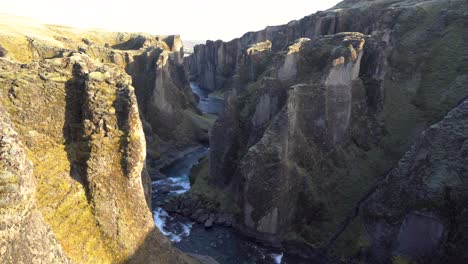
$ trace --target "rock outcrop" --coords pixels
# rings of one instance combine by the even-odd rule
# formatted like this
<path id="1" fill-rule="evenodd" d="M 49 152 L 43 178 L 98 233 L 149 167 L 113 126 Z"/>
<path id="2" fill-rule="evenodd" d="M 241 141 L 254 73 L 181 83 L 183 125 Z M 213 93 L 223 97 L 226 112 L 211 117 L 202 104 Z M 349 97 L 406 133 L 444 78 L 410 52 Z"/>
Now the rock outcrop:
<path id="1" fill-rule="evenodd" d="M 277 241 L 290 230 L 297 218 L 308 219 L 328 216 L 328 220 L 339 218 L 340 211 L 337 203 L 334 208 L 328 208 L 323 205 L 328 202 L 316 192 L 329 180 L 338 189 L 344 181 L 345 175 L 341 175 L 339 165 L 327 160 L 346 160 L 348 151 L 365 152 L 354 146 L 348 146 L 352 139 L 366 134 L 378 137 L 375 133 L 380 127 L 371 115 L 365 101 L 365 86 L 359 76 L 361 61 L 365 52 L 373 52 L 374 41 L 371 37 L 356 33 L 345 33 L 321 38 L 315 41 L 303 39 L 292 45 L 286 54 L 281 54 L 277 60 L 279 67 L 269 71 L 270 76 L 264 78 L 257 83 L 262 92 L 256 92 L 250 104 L 244 104 L 240 111 L 245 112 L 248 107 L 252 109 L 243 121 L 250 125 L 241 127 L 244 134 L 248 134 L 248 140 L 238 143 L 246 154 L 240 157 L 238 166 L 228 171 L 232 175 L 227 181 L 235 194 L 243 212 L 243 222 L 250 232 L 270 235 Z M 219 130 L 215 125 L 212 135 L 215 139 L 211 141 L 216 144 L 218 135 L 225 135 L 230 126 L 225 126 Z M 291 55 L 297 57 L 294 71 L 285 70 L 290 64 Z M 220 156 L 213 145 L 210 162 Z M 345 195 L 346 190 L 335 189 L 335 198 L 339 199 L 338 195 Z M 309 61 L 321 61 L 320 65 L 311 65 Z M 284 71 L 289 71 L 290 79 L 285 79 Z M 232 162 L 221 160 L 218 164 L 233 164 Z M 296 83 L 288 88 L 287 82 Z M 282 82 L 280 77 L 272 78 L 282 74 Z"/>
<path id="2" fill-rule="evenodd" d="M 32 166 L 31 162 L 27 159 L 21 142 L 19 136 L 13 128 L 6 112 L 0 104 L 0 184 L 1 188 L 0 195 L 1 200 L 0 211 L 0 260 L 4 263 L 70 263 L 69 259 L 64 254 L 53 233 L 45 222 L 42 215 L 37 207 L 36 200 L 36 189 Z"/>
<path id="3" fill-rule="evenodd" d="M 213 188 L 224 190 L 231 194 L 240 210 L 239 217 L 240 228 L 253 236 L 273 242 L 300 242 L 316 248 L 327 249 L 339 257 L 356 256 L 371 243 L 365 231 L 364 216 L 350 217 L 373 189 L 376 181 L 393 167 L 422 131 L 440 120 L 468 94 L 466 83 L 466 70 L 468 66 L 465 28 L 468 22 L 466 1 L 402 1 L 344 1 L 333 8 L 281 26 L 270 27 L 258 32 L 249 32 L 242 37 L 226 43 L 218 41 L 196 46 L 190 60 L 190 76 L 207 89 L 226 91 L 226 106 L 211 132 L 210 168 L 208 180 Z M 409 220 L 419 221 L 420 216 L 416 215 Z"/>
<path id="4" fill-rule="evenodd" d="M 150 157 L 156 159 L 174 150 L 181 150 L 200 141 L 207 141 L 209 124 L 203 118 L 196 106 L 196 102 L 190 88 L 183 64 L 182 42 L 179 36 L 171 36 L 159 41 L 146 46 L 137 50 L 125 52 L 126 64 L 125 68 L 128 74 L 132 76 L 140 109 L 142 113 L 143 122 L 148 146 L 148 153 Z"/>
<path id="5" fill-rule="evenodd" d="M 367 232 L 370 238 L 370 258 L 376 263 L 387 263 L 391 258 L 424 263 L 463 263 L 468 260 L 468 256 L 465 249 L 468 241 L 467 228 L 468 219 L 467 210 L 467 191 L 468 163 L 466 162 L 468 155 L 468 100 L 466 100 L 448 114 L 444 119 L 425 130 L 399 162 L 397 167 L 390 172 L 379 184 L 375 192 L 366 202 L 363 209 L 363 215 Z"/>
<path id="6" fill-rule="evenodd" d="M 155 226 L 149 204 L 151 193 L 148 174 L 145 168 L 146 146 L 143 122 L 145 115 L 140 112 L 137 92 L 147 88 L 151 94 L 156 89 L 166 89 L 157 85 L 132 87 L 133 76 L 128 75 L 126 70 L 138 77 L 138 69 L 156 65 L 158 60 L 173 57 L 175 62 L 180 61 L 180 39 L 171 36 L 171 47 L 161 37 L 131 34 L 87 32 L 53 26 L 39 26 L 33 27 L 28 24 L 11 29 L 11 25 L 0 25 L 6 29 L 0 35 L 0 43 L 7 51 L 0 61 L 0 103 L 5 107 L 1 111 L 2 175 L 5 203 L 1 213 L 5 226 L 2 242 L 1 261 L 9 263 L 199 263 L 193 259 L 176 250 Z M 146 52 L 157 56 L 145 61 L 146 65 L 138 65 L 133 58 Z M 29 48 L 20 51 L 16 50 L 31 39 Z M 155 72 L 154 80 L 160 77 L 166 80 L 170 77 Z M 179 105 L 172 101 L 174 111 L 183 112 Z M 20 144 L 19 139 L 23 142 L 24 154 Z"/>
<path id="7" fill-rule="evenodd" d="M 183 149 L 198 142 L 207 140 L 210 123 L 201 114 L 196 107 L 196 101 L 191 91 L 183 63 L 183 44 L 180 36 L 154 36 L 143 33 L 119 33 L 95 31 L 84 31 L 76 29 L 51 25 L 46 25 L 20 18 L 4 15 L 0 17 L 0 27 L 4 33 L 0 35 L 1 56 L 23 63 L 27 63 L 36 60 L 58 58 L 72 51 L 79 51 L 102 63 L 112 63 L 121 67 L 131 76 L 142 117 L 150 158 L 157 159 L 166 154 L 174 151 Z"/>

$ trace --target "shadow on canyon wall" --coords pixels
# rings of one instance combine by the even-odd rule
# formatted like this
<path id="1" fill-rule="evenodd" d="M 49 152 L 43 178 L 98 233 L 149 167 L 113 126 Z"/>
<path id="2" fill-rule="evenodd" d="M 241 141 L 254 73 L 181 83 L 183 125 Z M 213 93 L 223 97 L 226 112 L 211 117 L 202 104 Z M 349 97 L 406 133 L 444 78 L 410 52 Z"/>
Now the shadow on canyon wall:
<path id="1" fill-rule="evenodd" d="M 74 65 L 72 79 L 68 80 L 65 85 L 66 100 L 65 115 L 65 122 L 63 128 L 63 134 L 65 141 L 65 148 L 70 165 L 70 175 L 73 179 L 82 184 L 86 191 L 87 197 L 89 202 L 89 193 L 86 175 L 87 168 L 86 161 L 89 159 L 91 151 L 87 141 L 83 137 L 83 121 L 82 104 L 84 103 L 85 87 L 84 78 L 77 76 L 79 70 Z"/>

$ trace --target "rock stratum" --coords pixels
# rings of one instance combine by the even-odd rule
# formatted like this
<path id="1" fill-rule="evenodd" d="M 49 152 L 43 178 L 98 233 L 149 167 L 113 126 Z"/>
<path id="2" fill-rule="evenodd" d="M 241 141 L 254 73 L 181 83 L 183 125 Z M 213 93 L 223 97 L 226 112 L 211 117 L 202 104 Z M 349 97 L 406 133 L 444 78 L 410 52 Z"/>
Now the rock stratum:
<path id="1" fill-rule="evenodd" d="M 24 19 L 2 15 L 0 27 L 0 172 L 1 199 L 0 216 L 1 227 L 0 258 L 2 263 L 199 263 L 175 249 L 156 227 L 150 209 L 151 194 L 150 179 L 145 167 L 146 153 L 155 158 L 167 151 L 192 144 L 206 137 L 207 128 L 203 118 L 195 107 L 195 101 L 184 74 L 182 44 L 179 36 L 155 36 L 139 34 L 81 31 L 70 28 L 40 24 Z M 170 127 L 160 122 L 171 119 Z"/>
<path id="2" fill-rule="evenodd" d="M 468 177 L 466 167 L 466 104 L 463 100 L 468 94 L 468 32 L 467 1 L 421 0 L 359 1 L 344 1 L 332 8 L 280 26 L 269 27 L 261 31 L 248 33 L 229 42 L 209 41 L 204 45 L 198 45 L 187 61 L 190 78 L 205 88 L 225 95 L 225 109 L 214 125 L 210 137 L 210 157 L 202 169 L 198 168 L 194 189 L 208 190 L 205 197 L 214 192 L 228 192 L 237 220 L 237 228 L 258 239 L 281 245 L 289 250 L 311 258 L 324 251 L 338 260 L 366 261 L 370 263 L 460 263 L 468 261 L 464 251 L 468 234 L 464 229 L 466 205 L 464 178 Z"/>

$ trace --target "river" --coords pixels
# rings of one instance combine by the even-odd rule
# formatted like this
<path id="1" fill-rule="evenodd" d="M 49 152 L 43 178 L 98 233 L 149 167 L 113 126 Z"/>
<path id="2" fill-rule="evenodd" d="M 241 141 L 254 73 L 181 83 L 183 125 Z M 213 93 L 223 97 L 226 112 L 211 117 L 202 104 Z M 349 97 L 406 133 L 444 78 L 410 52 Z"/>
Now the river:
<path id="1" fill-rule="evenodd" d="M 203 113 L 208 114 L 218 115 L 221 111 L 223 108 L 224 104 L 223 100 L 220 99 L 216 97 L 210 95 L 210 91 L 207 90 L 202 88 L 196 84 L 195 83 L 191 83 L 191 88 L 193 93 L 198 96 L 199 100 L 198 105 L 198 107 Z"/>
<path id="2" fill-rule="evenodd" d="M 163 234 L 171 240 L 175 246 L 185 252 L 209 256 L 213 258 L 221 264 L 286 264 L 299 263 L 289 256 L 285 256 L 282 252 L 277 249 L 269 248 L 260 244 L 255 241 L 240 234 L 231 228 L 217 226 L 207 229 L 202 225 L 196 223 L 185 217 L 177 215 L 171 215 L 161 207 L 164 200 L 172 196 L 180 195 L 190 190 L 189 174 L 192 167 L 198 163 L 200 159 L 208 155 L 209 148 L 205 146 L 199 146 L 184 156 L 159 171 L 167 177 L 163 179 L 152 182 L 152 186 L 153 194 L 152 198 L 154 218 L 156 224 Z M 203 113 L 213 114 L 217 115 L 223 106 L 222 100 L 214 97 L 210 97 L 208 91 L 202 89 L 196 85 L 192 84 L 192 91 L 200 98 L 198 106 Z"/>

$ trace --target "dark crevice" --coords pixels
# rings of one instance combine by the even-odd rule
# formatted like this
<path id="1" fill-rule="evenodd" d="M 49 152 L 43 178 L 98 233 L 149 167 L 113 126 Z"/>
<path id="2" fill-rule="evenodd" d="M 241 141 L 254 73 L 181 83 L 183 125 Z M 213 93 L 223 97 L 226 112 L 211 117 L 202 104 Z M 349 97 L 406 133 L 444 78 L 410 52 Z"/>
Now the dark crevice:
<path id="1" fill-rule="evenodd" d="M 83 114 L 82 105 L 84 104 L 86 91 L 85 90 L 85 77 L 81 71 L 81 67 L 78 63 L 73 66 L 73 76 L 65 85 L 66 98 L 65 115 L 65 120 L 63 128 L 63 134 L 65 141 L 65 148 L 70 165 L 70 174 L 73 179 L 82 184 L 85 189 L 88 200 L 89 202 L 91 200 L 87 178 L 87 161 L 90 157 L 90 153 L 91 151 L 89 143 L 83 136 Z"/>
<path id="2" fill-rule="evenodd" d="M 130 101 L 130 93 L 128 89 L 122 84 L 117 84 L 116 98 L 114 101 L 113 106 L 116 110 L 117 124 L 119 130 L 125 132 L 120 139 L 120 148 L 122 155 L 121 162 L 121 166 L 125 175 L 129 175 L 130 171 L 131 164 L 128 164 L 132 157 L 131 158 L 129 151 L 129 137 L 128 133 L 132 130 L 129 123 L 129 114 L 131 110 Z"/>

